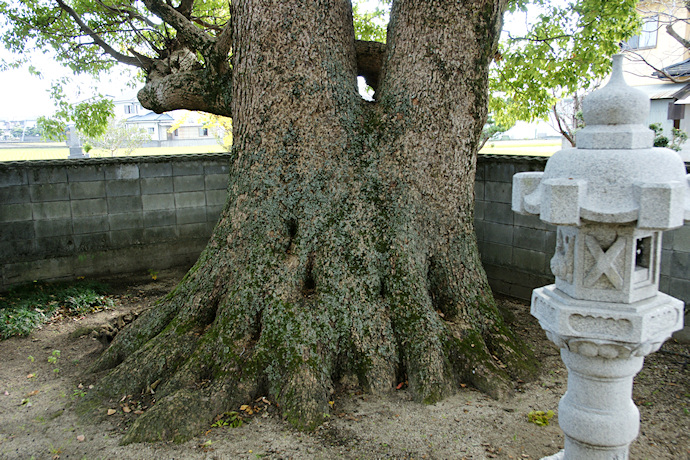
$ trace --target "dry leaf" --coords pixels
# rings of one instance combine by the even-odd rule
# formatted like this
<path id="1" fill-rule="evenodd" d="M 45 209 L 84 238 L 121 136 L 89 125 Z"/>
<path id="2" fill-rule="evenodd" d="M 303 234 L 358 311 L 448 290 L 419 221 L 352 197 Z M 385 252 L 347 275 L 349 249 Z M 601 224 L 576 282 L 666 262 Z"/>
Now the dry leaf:
<path id="1" fill-rule="evenodd" d="M 117 411 L 114 409 L 108 409 L 107 414 L 109 416 L 114 415 Z"/>
<path id="2" fill-rule="evenodd" d="M 131 411 L 131 409 L 127 406 L 123 406 L 122 409 L 124 413 L 130 413 Z"/>
<path id="3" fill-rule="evenodd" d="M 396 387 L 396 390 L 400 390 L 404 384 L 404 382 L 399 383 Z"/>
<path id="4" fill-rule="evenodd" d="M 144 413 L 142 410 L 135 410 L 133 413 L 137 415 L 140 415 Z"/>
<path id="5" fill-rule="evenodd" d="M 9 396 L 11 394 L 7 391 L 5 391 L 4 394 L 5 396 Z"/>
<path id="6" fill-rule="evenodd" d="M 39 390 L 35 390 L 27 394 L 26 395 L 25 397 L 27 398 L 30 397 L 37 395 L 39 392 Z"/>
<path id="7" fill-rule="evenodd" d="M 36 376 L 32 373 L 30 374 L 29 374 L 25 377 L 28 379 L 34 378 Z"/>
<path id="8" fill-rule="evenodd" d="M 79 435 L 76 437 L 77 441 L 82 442 L 86 441 L 85 440 L 85 436 L 83 435 Z"/>

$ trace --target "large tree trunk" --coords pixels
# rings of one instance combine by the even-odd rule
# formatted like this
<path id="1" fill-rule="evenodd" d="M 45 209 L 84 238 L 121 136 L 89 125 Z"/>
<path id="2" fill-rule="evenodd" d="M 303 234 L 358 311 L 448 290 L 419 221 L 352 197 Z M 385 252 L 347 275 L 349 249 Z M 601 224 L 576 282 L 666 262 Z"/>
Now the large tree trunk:
<path id="1" fill-rule="evenodd" d="M 301 429 L 315 427 L 329 411 L 329 398 L 340 379 L 355 377 L 367 392 L 387 392 L 406 379 L 417 401 L 435 402 L 465 382 L 496 396 L 509 389 L 511 380 L 534 371 L 530 356 L 505 327 L 496 308 L 479 259 L 473 227 L 473 191 L 476 151 L 486 112 L 488 66 L 498 37 L 504 0 L 454 1 L 402 0 L 394 3 L 376 103 L 366 102 L 357 94 L 355 46 L 350 4 L 347 0 L 288 1 L 233 1 L 232 110 L 235 140 L 227 204 L 206 250 L 179 286 L 161 303 L 120 334 L 95 365 L 94 371 L 110 370 L 99 385 L 99 395 L 113 397 L 138 393 L 157 380 L 156 404 L 136 420 L 124 442 L 189 438 L 211 425 L 213 417 L 263 394 L 275 398 L 288 420 Z"/>

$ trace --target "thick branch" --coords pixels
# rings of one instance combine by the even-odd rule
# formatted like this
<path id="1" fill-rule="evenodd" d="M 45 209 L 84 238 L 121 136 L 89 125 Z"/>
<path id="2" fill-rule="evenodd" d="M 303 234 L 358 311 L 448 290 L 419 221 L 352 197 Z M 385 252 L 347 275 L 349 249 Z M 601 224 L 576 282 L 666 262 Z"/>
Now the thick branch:
<path id="1" fill-rule="evenodd" d="M 193 24 L 190 20 L 177 10 L 164 2 L 159 0 L 143 0 L 149 10 L 175 29 L 183 42 L 199 52 L 206 57 L 212 52 L 215 40 Z"/>
<path id="2" fill-rule="evenodd" d="M 667 33 L 687 49 L 690 50 L 690 41 L 680 36 L 673 28 L 672 24 L 668 24 L 666 28 Z"/>
<path id="3" fill-rule="evenodd" d="M 56 0 L 56 1 L 60 8 L 70 15 L 84 33 L 90 36 L 98 46 L 115 59 L 124 64 L 131 65 L 145 69 L 149 69 L 152 64 L 152 60 L 139 54 L 138 56 L 134 57 L 125 55 L 115 50 L 108 44 L 94 31 L 84 23 L 76 12 L 68 5 L 61 0 Z"/>
<path id="4" fill-rule="evenodd" d="M 140 14 L 135 10 L 127 9 L 129 8 L 116 7 L 105 4 L 102 0 L 97 0 L 97 3 L 102 7 L 108 11 L 115 14 L 119 14 L 126 15 L 130 20 L 135 19 L 143 22 L 150 27 L 155 28 L 158 26 L 154 23 L 144 16 Z"/>
<path id="5" fill-rule="evenodd" d="M 383 58 L 386 48 L 386 44 L 378 42 L 356 40 L 355 47 L 357 63 L 357 70 L 359 75 L 365 78 L 367 84 L 376 91 L 378 87 L 378 83 L 382 65 Z"/>
<path id="6" fill-rule="evenodd" d="M 196 110 L 223 116 L 231 117 L 231 107 L 230 98 L 232 83 L 230 74 L 221 76 L 209 74 L 208 70 L 193 70 L 158 76 L 149 79 L 143 89 L 139 91 L 138 98 L 142 106 L 157 113 L 180 109 Z"/>

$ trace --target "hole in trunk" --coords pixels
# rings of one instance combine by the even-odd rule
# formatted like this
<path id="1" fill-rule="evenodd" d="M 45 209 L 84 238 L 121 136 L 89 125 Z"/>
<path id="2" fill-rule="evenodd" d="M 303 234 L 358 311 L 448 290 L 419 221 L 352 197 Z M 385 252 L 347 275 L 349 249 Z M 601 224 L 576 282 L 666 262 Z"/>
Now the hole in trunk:
<path id="1" fill-rule="evenodd" d="M 307 261 L 305 272 L 305 277 L 304 279 L 302 292 L 304 296 L 312 295 L 315 291 L 316 287 L 316 283 L 313 274 L 313 264 L 314 254 L 310 253 L 308 256 Z"/>
<path id="2" fill-rule="evenodd" d="M 289 219 L 287 222 L 288 237 L 289 235 L 290 240 L 294 239 L 297 233 L 298 229 L 298 224 L 296 220 L 297 219 Z"/>

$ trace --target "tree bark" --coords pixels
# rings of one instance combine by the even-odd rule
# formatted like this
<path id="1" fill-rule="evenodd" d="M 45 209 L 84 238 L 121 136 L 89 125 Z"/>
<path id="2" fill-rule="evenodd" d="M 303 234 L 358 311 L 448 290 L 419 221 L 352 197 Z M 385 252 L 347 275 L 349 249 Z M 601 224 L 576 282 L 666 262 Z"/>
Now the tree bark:
<path id="1" fill-rule="evenodd" d="M 432 403 L 453 392 L 461 384 L 470 384 L 497 397 L 510 389 L 512 378 L 526 378 L 536 369 L 529 351 L 512 336 L 496 308 L 479 258 L 473 226 L 474 176 L 479 136 L 486 117 L 488 67 L 500 28 L 505 1 L 439 1 L 403 0 L 394 2 L 376 102 L 365 102 L 356 91 L 357 61 L 350 3 L 345 0 L 295 1 L 233 1 L 231 99 L 234 141 L 227 203 L 206 250 L 178 287 L 157 306 L 119 334 L 92 370 L 109 372 L 100 380 L 98 398 L 140 393 L 158 381 L 154 405 L 135 421 L 124 441 L 184 440 L 209 427 L 214 417 L 262 395 L 271 395 L 294 427 L 315 428 L 330 411 L 328 402 L 337 383 L 354 377 L 367 392 L 387 392 L 406 379 L 417 401 Z"/>

